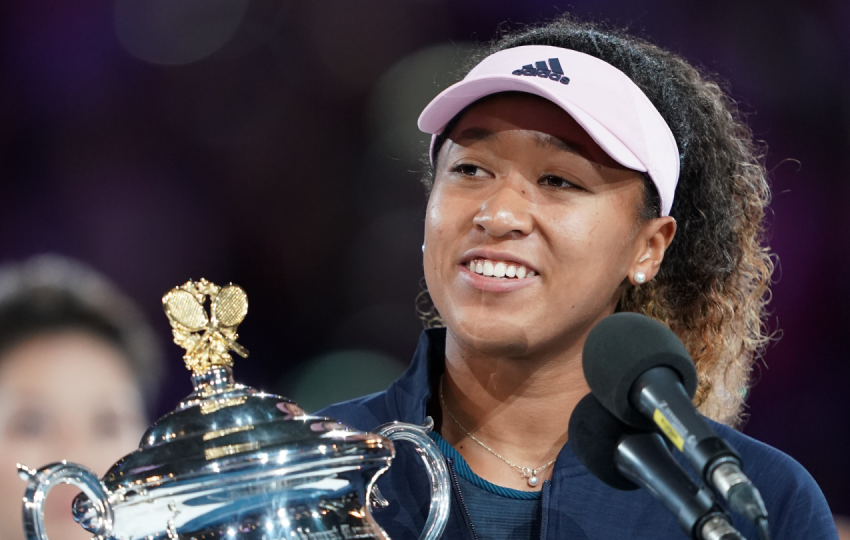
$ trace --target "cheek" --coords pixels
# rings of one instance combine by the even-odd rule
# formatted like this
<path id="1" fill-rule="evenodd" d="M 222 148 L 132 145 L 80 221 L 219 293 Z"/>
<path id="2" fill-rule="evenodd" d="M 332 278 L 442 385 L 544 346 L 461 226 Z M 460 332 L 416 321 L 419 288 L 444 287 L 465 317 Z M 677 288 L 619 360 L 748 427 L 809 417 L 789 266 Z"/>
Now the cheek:
<path id="1" fill-rule="evenodd" d="M 457 195 L 438 181 L 430 196 L 425 218 L 425 251 L 423 261 L 426 284 L 433 303 L 441 314 L 450 316 L 451 311 L 449 290 L 452 286 L 452 281 L 458 272 L 456 266 L 463 247 L 464 241 L 469 235 L 475 213 L 475 203 Z"/>
<path id="2" fill-rule="evenodd" d="M 433 270 L 440 271 L 446 263 L 454 257 L 452 250 L 454 244 L 463 234 L 461 224 L 463 220 L 462 211 L 455 198 L 446 196 L 445 190 L 441 188 L 441 184 L 436 184 L 431 194 L 426 211 L 425 226 L 425 248 L 424 260 L 426 275 Z"/>
<path id="3" fill-rule="evenodd" d="M 24 539 L 21 523 L 21 500 L 27 484 L 17 476 L 14 462 L 0 461 L 0 538 L 12 540 Z"/>
<path id="4" fill-rule="evenodd" d="M 32 468 L 39 468 L 49 463 L 70 457 L 61 453 L 62 446 L 58 445 L 56 441 L 47 436 L 39 437 L 28 436 L 24 437 L 8 433 L 0 439 L 0 476 L 3 480 L 16 478 L 8 484 L 0 480 L 0 486 L 13 486 L 23 492 L 25 483 L 17 477 L 16 466 L 19 462 Z"/>
<path id="5" fill-rule="evenodd" d="M 423 269 L 427 287 L 433 300 L 436 293 L 442 288 L 439 269 L 445 247 L 445 228 L 444 217 L 439 202 L 439 196 L 435 193 L 431 194 L 426 212 L 424 241 L 425 247 L 423 258 Z"/>
<path id="6" fill-rule="evenodd" d="M 436 193 L 432 193 L 427 206 L 425 220 L 425 234 L 426 256 L 430 254 L 441 242 L 442 231 L 444 227 L 444 217 L 439 202 L 440 196 Z"/>
<path id="7" fill-rule="evenodd" d="M 611 276 L 611 283 L 605 283 L 606 286 L 616 286 L 621 281 L 629 251 L 628 247 L 634 232 L 620 220 L 607 213 L 608 217 L 604 217 L 602 212 L 568 212 L 549 216 L 546 235 L 550 243 L 554 266 L 566 271 L 557 273 L 575 284 L 601 284 L 608 281 L 598 279 L 604 276 Z"/>
<path id="8" fill-rule="evenodd" d="M 541 220 L 541 228 L 545 227 L 547 237 L 552 248 L 552 253 L 559 262 L 577 262 L 588 263 L 598 259 L 597 249 L 606 243 L 600 236 L 600 232 L 605 228 L 602 222 L 596 215 L 577 212 L 549 212 L 549 216 Z"/>

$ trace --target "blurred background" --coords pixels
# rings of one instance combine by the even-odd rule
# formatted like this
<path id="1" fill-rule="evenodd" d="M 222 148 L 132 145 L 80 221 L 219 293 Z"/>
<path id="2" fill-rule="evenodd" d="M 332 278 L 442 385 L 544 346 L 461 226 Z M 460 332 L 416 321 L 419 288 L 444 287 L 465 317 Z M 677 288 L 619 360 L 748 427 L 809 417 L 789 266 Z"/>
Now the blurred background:
<path id="1" fill-rule="evenodd" d="M 166 413 L 190 390 L 190 381 L 159 303 L 165 291 L 190 279 L 238 283 L 248 291 L 251 308 L 240 333 L 252 356 L 236 362 L 239 381 L 291 396 L 311 411 L 329 402 L 383 388 L 406 367 L 422 327 L 414 310 L 421 277 L 421 250 L 425 195 L 418 181 L 427 139 L 415 129 L 420 109 L 447 84 L 472 44 L 490 39 L 499 27 L 516 28 L 567 12 L 623 25 L 727 80 L 758 139 L 766 141 L 774 191 L 768 239 L 779 260 L 769 324 L 782 335 L 768 350 L 748 399 L 750 419 L 743 431 L 797 458 L 816 478 L 835 512 L 850 515 L 850 462 L 845 459 L 850 438 L 850 364 L 846 345 L 850 318 L 840 315 L 850 300 L 850 184 L 847 180 L 850 117 L 850 3 L 837 0 L 760 0 L 700 2 L 601 0 L 588 1 L 492 0 L 116 0 L 108 2 L 38 2 L 7 0 L 0 4 L 0 263 L 48 251 L 78 258 L 105 274 L 139 304 L 153 324 L 167 355 L 167 372 L 154 414 Z"/>

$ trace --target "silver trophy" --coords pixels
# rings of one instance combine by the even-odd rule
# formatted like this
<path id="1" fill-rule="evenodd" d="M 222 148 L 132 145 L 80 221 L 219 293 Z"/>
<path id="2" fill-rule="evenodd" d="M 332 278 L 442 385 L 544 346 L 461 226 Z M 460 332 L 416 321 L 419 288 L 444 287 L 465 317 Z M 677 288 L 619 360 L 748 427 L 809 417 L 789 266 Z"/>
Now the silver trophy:
<path id="1" fill-rule="evenodd" d="M 139 449 L 121 459 L 100 480 L 87 468 L 63 461 L 34 470 L 19 464 L 19 473 L 28 483 L 23 505 L 23 522 L 27 540 L 47 540 L 43 519 L 43 503 L 51 489 L 60 482 L 75 485 L 83 491 L 73 502 L 73 514 L 78 523 L 99 540 L 330 540 L 390 538 L 372 518 L 371 506 L 387 506 L 374 483 L 390 466 L 395 453 L 392 439 L 413 442 L 424 464 L 431 484 L 431 508 L 420 539 L 435 540 L 441 536 L 448 518 L 450 494 L 448 472 L 438 448 L 427 434 L 428 427 L 394 422 L 380 427 L 373 433 L 357 432 L 330 418 L 310 416 L 290 400 L 233 382 L 231 350 L 244 357 L 248 352 L 237 342 L 236 328 L 247 314 L 247 297 L 242 289 L 234 285 L 219 287 L 202 279 L 171 290 L 162 300 L 177 342 L 187 350 L 184 360 L 193 373 L 194 392 L 144 433 Z M 203 305 L 209 300 L 209 316 Z"/>

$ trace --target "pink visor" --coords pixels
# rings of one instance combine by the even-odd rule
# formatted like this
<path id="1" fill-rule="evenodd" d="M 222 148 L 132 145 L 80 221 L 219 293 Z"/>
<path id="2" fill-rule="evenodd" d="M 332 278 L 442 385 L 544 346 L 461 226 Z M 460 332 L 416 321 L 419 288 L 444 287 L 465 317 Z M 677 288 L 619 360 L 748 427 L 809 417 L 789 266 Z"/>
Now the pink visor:
<path id="1" fill-rule="evenodd" d="M 537 95 L 555 103 L 572 116 L 610 157 L 625 167 L 648 174 L 659 192 L 662 216 L 669 215 L 679 174 L 679 152 L 673 134 L 660 114 L 641 90 L 628 76 L 608 63 L 583 53 L 552 46 L 530 45 L 500 51 L 484 59 L 461 81 L 446 89 L 430 102 L 420 115 L 418 125 L 423 132 L 432 134 L 432 163 L 434 139 L 460 111 L 481 98 L 500 92 L 517 91 Z"/>

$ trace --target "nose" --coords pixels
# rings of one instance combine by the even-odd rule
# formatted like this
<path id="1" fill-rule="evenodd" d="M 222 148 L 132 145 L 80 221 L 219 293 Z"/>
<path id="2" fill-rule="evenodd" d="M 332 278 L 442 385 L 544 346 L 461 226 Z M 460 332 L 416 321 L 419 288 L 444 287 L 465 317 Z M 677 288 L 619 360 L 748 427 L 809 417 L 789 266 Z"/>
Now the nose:
<path id="1" fill-rule="evenodd" d="M 491 236 L 498 238 L 513 235 L 529 235 L 533 228 L 533 220 L 531 210 L 531 203 L 525 195 L 522 180 L 505 180 L 485 199 L 473 220 L 474 225 Z"/>

